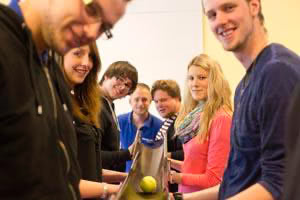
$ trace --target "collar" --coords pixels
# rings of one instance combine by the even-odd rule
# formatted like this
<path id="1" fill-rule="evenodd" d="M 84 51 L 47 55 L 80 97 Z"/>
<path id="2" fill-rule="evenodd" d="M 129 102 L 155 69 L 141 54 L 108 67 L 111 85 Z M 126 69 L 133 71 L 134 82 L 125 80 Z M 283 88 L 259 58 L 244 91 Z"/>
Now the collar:
<path id="1" fill-rule="evenodd" d="M 152 115 L 149 113 L 148 117 L 144 122 L 143 126 L 141 128 L 142 130 L 145 126 L 145 128 L 151 128 L 152 121 L 153 119 L 152 120 Z M 128 116 L 128 120 L 130 124 L 134 124 L 133 121 L 133 112 L 132 110 Z"/>
<path id="2" fill-rule="evenodd" d="M 8 5 L 11 9 L 15 11 L 20 17 L 22 17 L 23 20 L 24 18 L 24 17 L 20 8 L 19 3 L 20 0 L 11 0 L 11 1 Z"/>
<path id="3" fill-rule="evenodd" d="M 10 0 L 12 1 L 8 4 L 8 8 L 9 7 L 17 13 L 15 14 L 17 14 L 21 17 L 25 24 L 25 22 L 24 17 L 20 7 L 19 4 L 19 2 L 22 0 Z M 44 63 L 46 63 L 48 60 L 48 52 L 46 49 L 39 57 L 41 62 Z"/>

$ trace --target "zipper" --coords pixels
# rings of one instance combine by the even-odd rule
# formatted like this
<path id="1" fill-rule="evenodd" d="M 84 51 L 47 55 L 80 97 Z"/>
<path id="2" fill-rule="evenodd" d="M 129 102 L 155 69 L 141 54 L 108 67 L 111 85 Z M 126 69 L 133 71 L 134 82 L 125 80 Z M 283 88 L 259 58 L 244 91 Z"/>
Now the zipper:
<path id="1" fill-rule="evenodd" d="M 68 182 L 68 186 L 71 192 L 73 198 L 71 199 L 77 200 L 77 197 L 74 190 L 73 186 L 69 183 Z"/>
<path id="2" fill-rule="evenodd" d="M 54 114 L 54 119 L 57 120 L 57 109 L 56 100 L 55 96 L 54 89 L 49 73 L 49 71 L 47 67 L 43 67 L 43 69 L 47 78 L 48 84 L 51 92 L 52 102 L 53 100 Z"/>
<path id="3" fill-rule="evenodd" d="M 49 71 L 47 67 L 43 67 L 43 70 L 46 76 L 49 88 L 50 88 L 51 98 L 52 98 L 54 113 L 54 115 L 55 125 L 56 123 L 58 114 L 57 113 L 57 104 L 55 96 L 54 88 L 50 77 Z M 64 143 L 60 140 L 58 140 L 59 147 L 61 148 L 65 157 L 67 165 L 66 170 L 66 174 L 68 174 L 70 170 L 71 166 L 70 162 L 70 158 L 68 154 L 68 152 Z M 72 199 L 77 200 L 77 197 L 73 187 L 69 182 L 70 181 L 67 181 L 68 187 L 72 195 Z M 56 129 L 57 129 L 57 125 L 56 125 Z"/>
<path id="4" fill-rule="evenodd" d="M 66 148 L 64 144 L 60 139 L 58 142 L 60 147 L 61 147 L 62 150 L 65 156 L 67 165 L 66 174 L 68 174 L 70 170 L 70 159 Z"/>

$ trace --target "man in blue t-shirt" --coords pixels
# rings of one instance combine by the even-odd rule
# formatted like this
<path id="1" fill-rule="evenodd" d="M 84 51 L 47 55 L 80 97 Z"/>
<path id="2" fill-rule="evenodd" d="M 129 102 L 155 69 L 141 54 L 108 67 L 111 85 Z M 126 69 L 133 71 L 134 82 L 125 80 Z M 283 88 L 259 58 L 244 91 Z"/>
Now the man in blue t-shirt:
<path id="1" fill-rule="evenodd" d="M 121 149 L 128 149 L 135 139 L 137 130 L 140 129 L 142 133 L 141 134 L 142 140 L 149 143 L 154 142 L 157 133 L 162 125 L 162 121 L 156 117 L 149 113 L 149 107 L 151 103 L 152 98 L 149 86 L 143 83 L 138 83 L 136 89 L 130 97 L 130 104 L 132 108 L 132 112 L 126 113 L 119 116 L 118 115 L 118 119 L 121 131 L 120 133 Z M 130 172 L 132 161 L 126 161 L 126 172 Z"/>
<path id="2" fill-rule="evenodd" d="M 265 199 L 263 200 L 281 199 L 283 188 L 283 178 L 285 167 L 285 145 L 284 147 L 286 108 L 289 102 L 296 83 L 300 80 L 300 59 L 298 55 L 281 45 L 273 43 L 269 44 L 266 30 L 264 26 L 264 18 L 262 13 L 260 0 L 202 0 L 203 9 L 210 25 L 212 31 L 220 42 L 225 50 L 232 51 L 237 59 L 239 60 L 246 70 L 246 74 L 240 82 L 236 90 L 234 99 L 235 109 L 233 116 L 231 132 L 231 143 L 230 156 L 228 162 L 228 166 L 224 174 L 223 180 L 221 184 L 210 189 L 183 195 L 183 199 L 187 200 L 192 199 L 239 199 L 243 200 L 248 199 Z M 178 195 L 180 200 L 182 195 Z"/>

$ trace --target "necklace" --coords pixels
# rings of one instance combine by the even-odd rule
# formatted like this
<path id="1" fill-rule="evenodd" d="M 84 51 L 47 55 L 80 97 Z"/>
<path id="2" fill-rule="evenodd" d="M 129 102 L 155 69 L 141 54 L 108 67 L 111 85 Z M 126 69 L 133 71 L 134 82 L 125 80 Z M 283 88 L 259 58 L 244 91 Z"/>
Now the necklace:
<path id="1" fill-rule="evenodd" d="M 113 119 L 117 128 L 120 133 L 121 130 L 119 124 L 119 122 L 114 110 L 111 104 L 112 104 L 107 98 L 103 96 L 104 98 L 107 102 L 111 111 Z"/>

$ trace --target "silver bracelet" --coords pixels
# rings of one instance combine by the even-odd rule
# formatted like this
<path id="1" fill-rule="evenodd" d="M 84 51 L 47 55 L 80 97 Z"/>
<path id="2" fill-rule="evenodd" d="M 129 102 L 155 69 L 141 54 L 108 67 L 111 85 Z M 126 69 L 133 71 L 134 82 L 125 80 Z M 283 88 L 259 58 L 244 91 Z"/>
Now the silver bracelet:
<path id="1" fill-rule="evenodd" d="M 105 199 L 107 196 L 108 191 L 108 187 L 106 183 L 102 183 L 103 185 L 103 192 L 101 196 L 101 198 Z"/>

